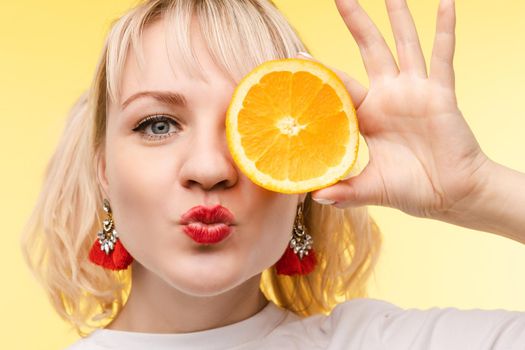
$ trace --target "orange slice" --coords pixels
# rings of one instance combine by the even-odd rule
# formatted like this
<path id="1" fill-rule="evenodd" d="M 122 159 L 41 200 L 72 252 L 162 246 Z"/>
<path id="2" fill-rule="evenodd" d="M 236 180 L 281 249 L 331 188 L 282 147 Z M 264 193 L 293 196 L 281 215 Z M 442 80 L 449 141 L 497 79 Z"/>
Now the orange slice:
<path id="1" fill-rule="evenodd" d="M 226 133 L 228 146 L 235 162 L 243 173 L 254 183 L 269 190 L 284 193 L 304 193 L 328 186 L 345 177 L 351 170 L 356 161 L 359 144 L 359 129 L 355 110 L 352 100 L 343 83 L 336 74 L 318 62 L 300 59 L 284 59 L 265 62 L 244 77 L 236 88 L 226 115 Z"/>

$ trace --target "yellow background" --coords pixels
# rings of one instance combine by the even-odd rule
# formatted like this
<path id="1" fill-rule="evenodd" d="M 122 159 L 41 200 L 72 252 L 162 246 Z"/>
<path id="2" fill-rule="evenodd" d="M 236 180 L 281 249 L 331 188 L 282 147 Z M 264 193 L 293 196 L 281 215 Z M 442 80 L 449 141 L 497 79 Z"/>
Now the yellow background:
<path id="1" fill-rule="evenodd" d="M 3 248 L 0 260 L 1 292 L 0 348 L 33 349 L 62 349 L 77 338 L 54 313 L 42 290 L 36 283 L 23 263 L 19 250 L 19 233 L 36 199 L 45 166 L 56 144 L 63 127 L 66 113 L 77 96 L 89 85 L 104 38 L 111 21 L 135 2 L 121 0 L 63 1 L 59 0 L 31 1 L 2 1 L 0 7 L 0 73 L 1 163 L 0 206 Z M 455 306 L 461 308 L 500 308 L 525 311 L 525 247 L 517 242 L 491 234 L 461 228 L 435 221 L 414 218 L 394 209 L 373 207 L 371 211 L 382 228 L 385 239 L 384 250 L 371 289 L 371 297 L 387 300 L 403 307 Z M 525 42 L 524 1 L 504 0 L 497 3 L 493 1 L 457 0 L 457 45 L 455 63 L 459 105 L 485 152 L 496 161 L 525 172 L 524 138 L 525 122 L 524 100 L 525 94 Z M 366 85 L 367 79 L 357 47 L 340 18 L 332 0 L 277 0 L 276 2 L 295 26 L 315 56 L 326 64 L 343 69 Z M 431 53 L 438 0 L 410 0 L 409 4 L 416 21 L 427 61 Z M 362 0 L 364 6 L 384 34 L 390 46 L 395 50 L 383 0 Z"/>

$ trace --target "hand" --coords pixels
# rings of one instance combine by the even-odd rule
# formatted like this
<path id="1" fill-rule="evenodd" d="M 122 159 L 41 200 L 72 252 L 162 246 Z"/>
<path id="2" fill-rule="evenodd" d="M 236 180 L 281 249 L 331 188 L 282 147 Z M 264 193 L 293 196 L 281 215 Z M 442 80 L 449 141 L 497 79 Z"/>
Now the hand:
<path id="1" fill-rule="evenodd" d="M 360 131 L 368 146 L 370 157 L 369 163 L 359 175 L 313 192 L 311 197 L 336 201 L 336 207 L 368 205 L 379 205 L 397 208 L 409 214 L 421 217 L 441 217 L 449 210 L 463 206 L 480 190 L 484 168 L 489 160 L 483 152 L 457 106 L 455 91 L 453 60 L 455 41 L 455 12 L 453 0 L 442 0 L 439 8 L 435 40 L 428 74 L 415 26 L 405 0 L 385 0 L 395 39 L 398 56 L 399 66 L 377 28 L 356 0 L 336 0 L 336 4 L 343 19 L 358 45 L 370 82 L 370 88 L 356 108 Z"/>

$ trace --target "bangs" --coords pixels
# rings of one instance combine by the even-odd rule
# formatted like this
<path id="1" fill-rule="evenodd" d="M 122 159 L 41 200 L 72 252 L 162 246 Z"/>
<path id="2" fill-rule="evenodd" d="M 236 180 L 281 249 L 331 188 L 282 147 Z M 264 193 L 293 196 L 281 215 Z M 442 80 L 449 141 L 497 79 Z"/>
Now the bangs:
<path id="1" fill-rule="evenodd" d="M 147 2 L 135 8 L 115 23 L 108 37 L 106 63 L 106 89 L 111 101 L 118 101 L 120 96 L 120 84 L 127 55 L 132 49 L 141 71 L 145 64 L 142 48 L 142 34 L 146 25 L 157 20 L 164 20 L 165 37 L 166 41 L 165 45 L 172 70 L 178 64 L 189 77 L 207 80 L 192 44 L 192 21 L 196 21 L 205 45 L 215 63 L 236 84 L 252 69 L 268 60 L 292 57 L 300 51 L 307 51 L 296 32 L 273 4 L 266 0 L 158 0 Z"/>

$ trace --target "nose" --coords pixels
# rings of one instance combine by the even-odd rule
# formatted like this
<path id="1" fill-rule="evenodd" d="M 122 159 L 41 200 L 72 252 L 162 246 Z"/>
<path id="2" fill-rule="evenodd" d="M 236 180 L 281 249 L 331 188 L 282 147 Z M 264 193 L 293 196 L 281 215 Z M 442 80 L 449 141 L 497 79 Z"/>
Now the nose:
<path id="1" fill-rule="evenodd" d="M 228 148 L 226 139 L 224 125 L 220 128 L 213 128 L 211 123 L 201 127 L 198 131 L 196 130 L 192 133 L 180 172 L 180 181 L 182 186 L 186 188 L 200 187 L 207 191 L 230 188 L 237 183 L 239 174 Z"/>

